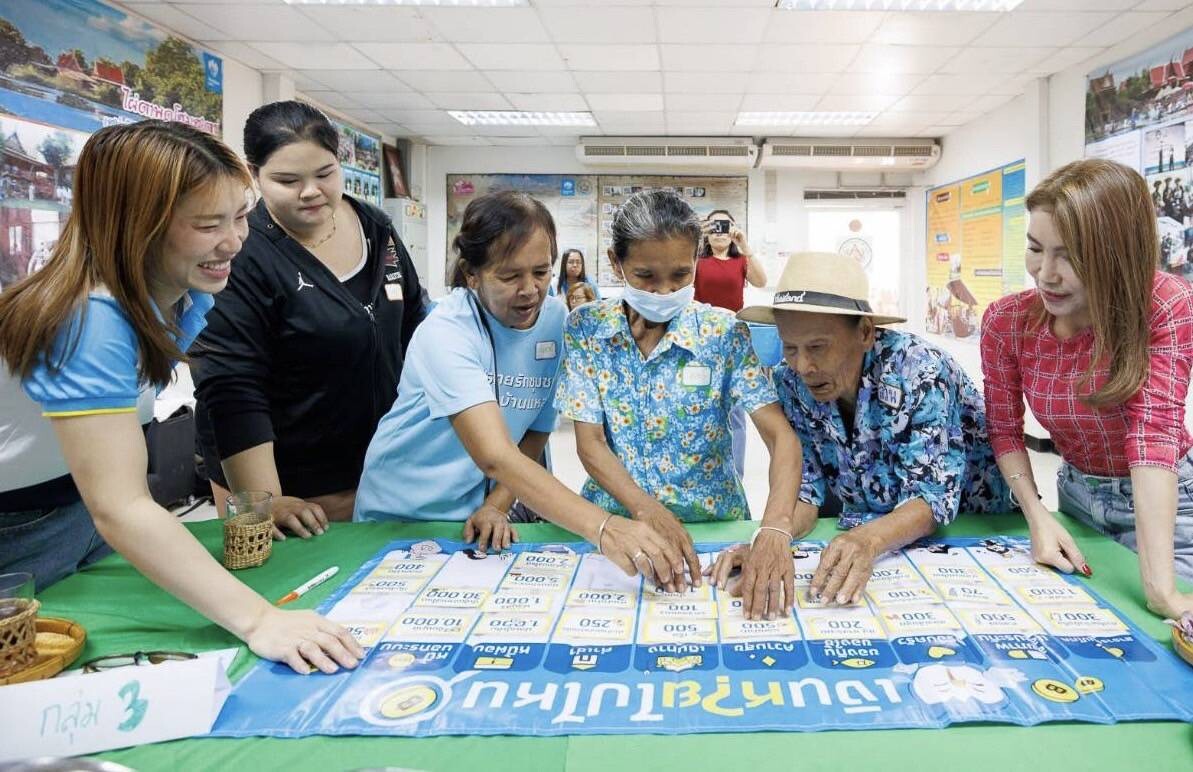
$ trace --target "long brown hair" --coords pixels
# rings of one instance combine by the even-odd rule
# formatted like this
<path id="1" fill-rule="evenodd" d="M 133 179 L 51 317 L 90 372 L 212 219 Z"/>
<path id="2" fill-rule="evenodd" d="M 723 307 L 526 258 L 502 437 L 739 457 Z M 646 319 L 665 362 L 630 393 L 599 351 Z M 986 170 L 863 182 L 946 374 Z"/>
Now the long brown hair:
<path id="1" fill-rule="evenodd" d="M 1144 178 L 1128 166 L 1101 159 L 1088 159 L 1067 164 L 1053 171 L 1025 199 L 1028 211 L 1049 210 L 1076 274 L 1086 288 L 1095 344 L 1090 368 L 1078 385 L 1088 386 L 1098 365 L 1109 361 L 1109 376 L 1103 387 L 1081 399 L 1092 408 L 1122 404 L 1139 390 L 1148 375 L 1149 322 L 1155 272 L 1159 265 L 1160 252 L 1153 204 Z M 1048 316 L 1039 300 L 1037 319 L 1044 323 Z"/>
<path id="2" fill-rule="evenodd" d="M 74 176 L 73 207 L 62 234 L 46 266 L 0 293 L 0 356 L 14 374 L 25 378 L 43 360 L 52 370 L 59 368 L 77 343 L 77 338 L 59 349 L 59 360 L 51 360 L 60 331 L 75 319 L 91 290 L 101 285 L 109 291 L 131 323 L 139 343 L 139 378 L 161 386 L 169 382 L 173 361 L 185 358 L 169 335 L 178 332 L 172 322 L 159 319 L 147 285 L 160 260 L 159 249 L 174 212 L 184 197 L 230 178 L 252 184 L 246 166 L 219 139 L 179 123 L 152 120 L 103 128 L 91 136 L 82 149 Z"/>

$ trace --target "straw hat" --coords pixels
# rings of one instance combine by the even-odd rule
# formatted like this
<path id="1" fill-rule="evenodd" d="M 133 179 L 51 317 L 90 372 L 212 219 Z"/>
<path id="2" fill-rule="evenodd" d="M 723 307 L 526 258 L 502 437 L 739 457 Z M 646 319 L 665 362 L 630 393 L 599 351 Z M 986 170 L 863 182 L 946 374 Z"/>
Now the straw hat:
<path id="1" fill-rule="evenodd" d="M 736 316 L 744 321 L 775 325 L 775 310 L 792 310 L 813 313 L 870 317 L 876 325 L 906 322 L 906 318 L 879 315 L 873 312 L 868 301 L 869 291 L 868 280 L 862 266 L 852 257 L 830 252 L 800 252 L 790 257 L 779 281 L 770 306 L 746 306 Z"/>

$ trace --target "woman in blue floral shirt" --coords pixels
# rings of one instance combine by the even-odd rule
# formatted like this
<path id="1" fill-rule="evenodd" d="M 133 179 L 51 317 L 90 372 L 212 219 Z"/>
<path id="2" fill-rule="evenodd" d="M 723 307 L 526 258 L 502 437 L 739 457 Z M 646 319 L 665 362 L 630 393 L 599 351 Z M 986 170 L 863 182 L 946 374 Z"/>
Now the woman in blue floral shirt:
<path id="1" fill-rule="evenodd" d="M 931 534 L 937 526 L 950 523 L 959 512 L 1004 512 L 1011 509 L 1008 490 L 999 473 L 985 431 L 984 401 L 967 375 L 952 357 L 916 336 L 876 326 L 905 320 L 873 314 L 868 303 L 868 280 L 855 260 L 830 253 L 799 253 L 790 258 L 771 306 L 744 308 L 738 318 L 777 325 L 786 361 L 774 374 L 782 408 L 803 442 L 803 477 L 796 514 L 796 535 L 811 531 L 829 490 L 843 503 L 839 526 L 847 531 L 830 542 L 810 583 L 810 595 L 843 605 L 859 602 L 877 556 Z M 725 575 L 736 561 L 723 561 L 715 577 Z"/>
<path id="2" fill-rule="evenodd" d="M 586 304 L 571 312 L 565 328 L 565 362 L 556 399 L 556 409 L 576 422 L 577 452 L 590 476 L 581 493 L 603 509 L 646 522 L 673 542 L 683 540 L 692 577 L 698 581 L 699 565 L 682 522 L 746 519 L 749 515 L 745 493 L 733 465 L 727 414 L 737 404 L 751 415 L 770 452 L 771 489 L 763 519 L 771 539 L 784 532 L 789 542 L 801 468 L 800 443 L 780 409 L 769 372 L 758 363 L 747 328 L 728 312 L 693 301 L 696 252 L 702 234 L 701 223 L 690 207 L 672 192 L 648 191 L 630 197 L 614 217 L 609 258 L 614 270 L 625 283 L 623 297 Z M 768 567 L 764 585 L 776 593 L 771 610 L 778 611 L 782 583 L 791 581 L 792 566 L 789 557 L 785 566 Z"/>

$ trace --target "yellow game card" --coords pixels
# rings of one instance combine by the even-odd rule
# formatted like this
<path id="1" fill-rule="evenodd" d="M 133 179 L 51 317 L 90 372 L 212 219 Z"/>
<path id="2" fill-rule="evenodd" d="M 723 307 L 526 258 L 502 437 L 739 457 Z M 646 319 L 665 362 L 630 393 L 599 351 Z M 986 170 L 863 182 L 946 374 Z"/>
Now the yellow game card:
<path id="1" fill-rule="evenodd" d="M 812 610 L 830 610 L 836 608 L 852 609 L 863 608 L 868 608 L 863 600 L 856 604 L 847 604 L 843 606 L 839 604 L 829 604 L 828 599 L 816 600 L 812 600 L 805 588 L 797 586 L 795 589 L 795 596 L 796 606 L 801 609 Z"/>
<path id="2" fill-rule="evenodd" d="M 680 592 L 670 593 L 659 588 L 643 586 L 641 599 L 646 602 L 669 601 L 703 601 L 712 600 L 712 586 L 705 580 L 699 587 L 693 588 Z"/>
<path id="3" fill-rule="evenodd" d="M 714 644 L 718 642 L 716 619 L 662 620 L 664 619 L 644 618 L 638 636 L 639 644 Z"/>
<path id="4" fill-rule="evenodd" d="M 799 638 L 799 631 L 793 618 L 788 614 L 774 620 L 748 620 L 742 617 L 722 617 L 719 622 L 722 641 L 763 640 L 791 640 Z"/>
<path id="5" fill-rule="evenodd" d="M 384 560 L 370 573 L 368 578 L 398 578 L 429 577 L 437 572 L 443 562 L 432 562 L 425 560 L 406 558 L 394 561 Z"/>
<path id="6" fill-rule="evenodd" d="M 556 605 L 559 595 L 555 593 L 527 592 L 512 592 L 500 591 L 487 599 L 482 607 L 484 611 L 490 613 L 547 613 Z"/>
<path id="7" fill-rule="evenodd" d="M 637 601 L 637 594 L 628 591 L 574 588 L 569 594 L 566 601 L 567 607 L 586 608 L 617 609 L 629 610 L 635 608 Z"/>
<path id="8" fill-rule="evenodd" d="M 1042 610 L 1041 620 L 1046 630 L 1054 635 L 1069 636 L 1113 636 L 1128 633 L 1128 627 L 1110 610 L 1096 607 L 1076 607 Z"/>
<path id="9" fill-rule="evenodd" d="M 550 636 L 552 626 L 554 619 L 552 615 L 538 614 L 485 613 L 481 615 L 480 619 L 469 637 L 469 641 L 490 642 L 495 641 L 527 643 L 536 642 L 546 642 Z"/>
<path id="10" fill-rule="evenodd" d="M 499 589 L 504 591 L 517 590 L 564 591 L 570 582 L 570 574 L 555 572 L 535 572 L 512 569 L 501 581 Z"/>
<path id="11" fill-rule="evenodd" d="M 523 552 L 517 556 L 510 571 L 551 572 L 557 572 L 570 574 L 578 564 L 579 556 L 573 553 L 539 552 Z"/>
<path id="12" fill-rule="evenodd" d="M 420 591 L 428 580 L 429 576 L 402 578 L 376 578 L 372 575 L 351 589 L 349 595 L 359 594 L 390 595 L 412 595 Z"/>
<path id="13" fill-rule="evenodd" d="M 358 622 L 346 621 L 339 621 L 340 625 L 347 629 L 361 647 L 370 647 L 376 644 L 390 627 L 389 622 L 367 621 Z"/>
<path id="14" fill-rule="evenodd" d="M 441 608 L 478 609 L 483 605 L 489 594 L 487 590 L 471 588 L 439 586 L 430 586 L 417 597 L 413 605 Z"/>
<path id="15" fill-rule="evenodd" d="M 941 582 L 964 583 L 989 583 L 989 578 L 983 570 L 975 566 L 930 565 L 922 567 L 922 571 L 930 583 L 937 584 Z"/>
<path id="16" fill-rule="evenodd" d="M 634 629 L 634 614 L 626 613 L 566 608 L 560 617 L 553 638 L 556 642 L 576 644 L 597 644 L 618 645 L 631 643 Z"/>
<path id="17" fill-rule="evenodd" d="M 402 615 L 386 637 L 387 639 L 414 642 L 455 641 L 463 641 L 480 614 L 475 611 L 460 611 L 426 608 L 428 609 L 413 609 Z"/>
<path id="18" fill-rule="evenodd" d="M 1044 584 L 1066 584 L 1067 582 L 1054 570 L 1035 565 L 1021 565 L 993 566 L 989 569 L 999 580 L 1010 586 L 1025 584 L 1037 585 Z"/>
<path id="19" fill-rule="evenodd" d="M 717 603 L 712 600 L 692 600 L 672 601 L 657 601 L 644 604 L 644 614 L 648 617 L 656 619 L 700 619 L 715 618 L 717 614 Z"/>
<path id="20" fill-rule="evenodd" d="M 878 607 L 886 607 L 923 604 L 941 603 L 941 599 L 938 594 L 926 586 L 912 586 L 902 587 L 897 584 L 880 585 L 876 586 L 870 586 L 865 593 Z"/>
<path id="21" fill-rule="evenodd" d="M 876 566 L 872 571 L 868 586 L 880 586 L 884 587 L 892 585 L 923 586 L 923 579 L 910 566 L 901 564 L 893 564 L 885 566 Z"/>
<path id="22" fill-rule="evenodd" d="M 970 634 L 1007 635 L 1030 635 L 1043 633 L 1042 628 L 1027 612 L 1015 606 L 1011 606 L 1004 608 L 993 609 L 959 608 L 954 611 Z"/>
<path id="23" fill-rule="evenodd" d="M 986 605 L 1007 606 L 1012 605 L 1013 601 L 1003 590 L 989 583 L 979 584 L 971 584 L 949 581 L 937 583 L 937 589 L 946 602 L 953 603 L 968 603 Z"/>
<path id="24" fill-rule="evenodd" d="M 891 637 L 898 637 L 950 633 L 960 630 L 961 626 L 953 615 L 942 606 L 922 606 L 884 611 L 881 615 L 882 622 Z"/>
<path id="25" fill-rule="evenodd" d="M 1032 605 L 1062 605 L 1085 604 L 1095 605 L 1096 601 L 1089 594 L 1079 587 L 1065 583 L 1065 584 L 1035 586 L 1031 585 L 1026 585 L 1015 587 L 1015 591 L 1023 600 Z"/>
<path id="26" fill-rule="evenodd" d="M 860 615 L 846 613 L 836 614 L 830 611 L 807 615 L 801 615 L 800 619 L 809 640 L 839 639 L 883 639 L 887 637 L 878 620 L 871 614 Z"/>

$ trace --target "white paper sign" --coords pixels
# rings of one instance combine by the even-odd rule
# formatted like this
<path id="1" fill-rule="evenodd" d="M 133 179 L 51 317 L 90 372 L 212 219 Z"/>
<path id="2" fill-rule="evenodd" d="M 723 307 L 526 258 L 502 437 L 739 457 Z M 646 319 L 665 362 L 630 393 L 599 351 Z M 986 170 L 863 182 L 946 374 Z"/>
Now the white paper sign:
<path id="1" fill-rule="evenodd" d="M 201 657 L 193 660 L 115 669 L 104 672 L 0 687 L 0 723 L 5 739 L 0 745 L 0 762 L 44 756 L 73 756 L 204 734 L 209 732 L 230 690 L 225 671 L 226 664 L 222 657 Z"/>

